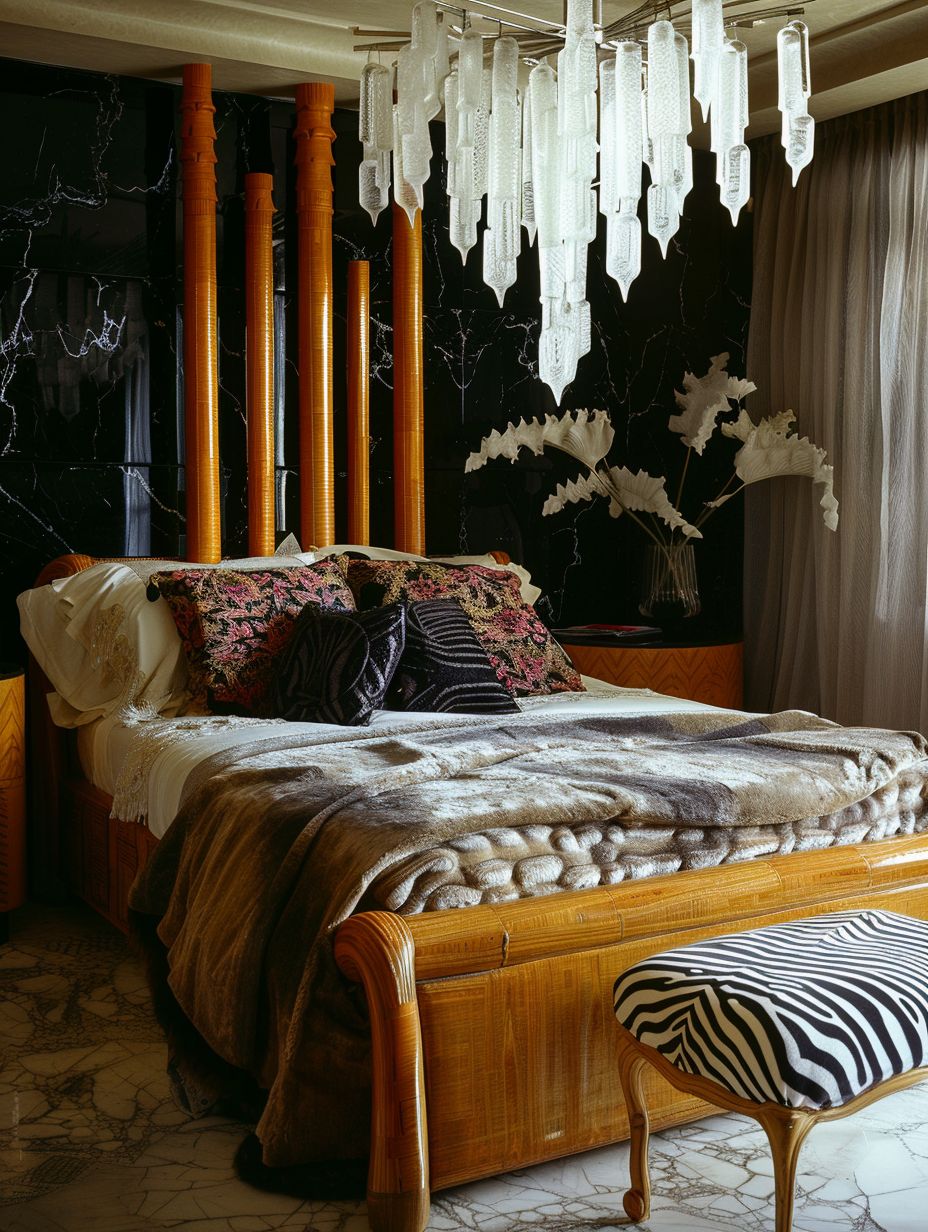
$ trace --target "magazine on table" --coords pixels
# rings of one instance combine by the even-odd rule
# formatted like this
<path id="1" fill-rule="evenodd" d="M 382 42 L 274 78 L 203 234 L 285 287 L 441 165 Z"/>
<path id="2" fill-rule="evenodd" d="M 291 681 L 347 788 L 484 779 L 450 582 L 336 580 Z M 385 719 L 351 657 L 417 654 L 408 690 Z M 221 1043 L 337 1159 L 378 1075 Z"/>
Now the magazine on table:
<path id="1" fill-rule="evenodd" d="M 587 624 L 581 625 L 555 628 L 550 631 L 557 638 L 568 641 L 613 642 L 617 645 L 630 645 L 652 643 L 662 641 L 662 629 L 652 626 L 634 625 Z"/>

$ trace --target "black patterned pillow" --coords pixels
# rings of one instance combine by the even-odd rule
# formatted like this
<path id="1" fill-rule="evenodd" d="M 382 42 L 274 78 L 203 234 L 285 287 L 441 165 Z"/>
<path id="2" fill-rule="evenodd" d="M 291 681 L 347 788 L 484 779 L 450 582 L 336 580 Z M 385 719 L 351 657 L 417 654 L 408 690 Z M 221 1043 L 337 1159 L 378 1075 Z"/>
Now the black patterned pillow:
<path id="1" fill-rule="evenodd" d="M 510 693 L 500 681 L 489 657 L 460 604 L 454 600 L 440 599 L 409 604 L 406 610 L 406 644 L 388 693 L 388 705 L 401 710 L 468 713 L 517 713 L 519 708 Z"/>
<path id="2" fill-rule="evenodd" d="M 292 639 L 281 657 L 273 687 L 274 715 L 289 721 L 334 723 L 347 726 L 367 725 L 373 710 L 384 705 L 384 696 L 404 649 L 405 607 L 400 603 L 363 613 L 334 612 L 308 602 L 299 615 Z"/>

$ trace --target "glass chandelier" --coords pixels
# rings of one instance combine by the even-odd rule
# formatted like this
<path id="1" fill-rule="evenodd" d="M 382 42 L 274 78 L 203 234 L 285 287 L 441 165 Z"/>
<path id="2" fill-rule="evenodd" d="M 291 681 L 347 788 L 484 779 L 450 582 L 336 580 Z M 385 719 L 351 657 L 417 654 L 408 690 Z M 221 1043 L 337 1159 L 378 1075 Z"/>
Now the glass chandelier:
<path id="1" fill-rule="evenodd" d="M 422 0 L 413 7 L 410 35 L 375 31 L 392 41 L 365 44 L 355 50 L 396 51 L 396 103 L 393 99 L 394 69 L 368 62 L 361 75 L 359 136 L 364 148 L 359 175 L 360 202 L 374 222 L 388 203 L 391 174 L 395 199 L 414 224 L 433 156 L 428 125 L 444 106 L 450 238 L 465 262 L 475 244 L 486 198 L 482 275 L 502 306 L 507 289 L 514 284 L 523 228 L 530 246 L 537 238 L 541 305 L 538 372 L 558 402 L 591 344 L 590 306 L 586 298 L 587 248 L 596 235 L 597 212 L 606 218 L 606 268 L 625 298 L 641 267 L 641 226 L 638 213 L 644 164 L 650 173 L 646 197 L 647 228 L 664 255 L 679 226 L 684 201 L 693 184 L 689 60 L 694 63 L 694 95 L 709 123 L 721 200 L 735 223 L 750 194 L 750 151 L 743 138 L 748 119 L 747 47 L 726 30 L 780 16 L 791 18 L 777 36 L 782 141 L 794 183 L 813 155 L 814 121 L 809 114 L 809 38 L 807 26 L 784 8 L 730 14 L 720 0 L 689 0 L 683 5 L 652 0 L 608 26 L 598 19 L 602 0 L 566 0 L 564 25 L 546 23 L 481 0 L 467 10 L 436 0 Z M 470 24 L 469 12 L 499 21 L 499 36 L 487 38 Z M 523 92 L 519 87 L 519 61 L 533 65 Z"/>

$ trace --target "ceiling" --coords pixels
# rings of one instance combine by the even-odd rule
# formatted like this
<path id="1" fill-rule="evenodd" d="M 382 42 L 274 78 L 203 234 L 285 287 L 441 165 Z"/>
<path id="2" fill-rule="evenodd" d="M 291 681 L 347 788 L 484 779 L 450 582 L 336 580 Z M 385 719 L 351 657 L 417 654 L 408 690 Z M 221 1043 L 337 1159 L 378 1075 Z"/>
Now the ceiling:
<path id="1" fill-rule="evenodd" d="M 174 82 L 179 81 L 184 62 L 210 61 L 216 88 L 288 98 L 300 81 L 334 81 L 338 104 L 357 106 L 359 72 L 368 57 L 353 46 L 367 40 L 352 34 L 352 28 L 408 31 L 412 0 L 351 0 L 337 5 L 330 0 L 147 0 L 0 0 L 0 49 L 9 57 Z M 919 0 L 795 0 L 810 29 L 813 97 L 810 110 L 819 121 L 928 88 L 928 2 Z M 752 121 L 749 137 L 778 129 L 775 37 L 783 17 L 737 33 L 748 46 Z M 506 5 L 552 22 L 562 20 L 562 0 L 504 0 Z M 602 0 L 607 24 L 638 6 L 641 0 Z M 757 0 L 748 10 L 770 8 L 777 0 Z"/>

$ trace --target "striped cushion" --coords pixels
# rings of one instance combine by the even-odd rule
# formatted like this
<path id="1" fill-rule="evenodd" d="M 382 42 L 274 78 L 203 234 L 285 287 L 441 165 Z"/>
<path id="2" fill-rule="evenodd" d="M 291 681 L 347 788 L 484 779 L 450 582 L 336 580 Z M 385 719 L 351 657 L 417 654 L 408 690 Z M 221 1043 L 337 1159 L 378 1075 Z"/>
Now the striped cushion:
<path id="1" fill-rule="evenodd" d="M 615 1017 L 637 1040 L 652 1047 L 684 1073 L 699 1074 L 752 1101 L 818 1109 L 839 1106 L 882 1080 L 928 1063 L 928 923 L 882 910 L 826 915 L 712 939 L 659 954 L 630 968 L 614 985 Z"/>
<path id="2" fill-rule="evenodd" d="M 374 710 L 382 706 L 386 692 L 403 650 L 405 637 L 405 606 L 396 603 L 367 613 L 329 611 L 314 603 L 307 603 L 296 620 L 294 634 L 280 658 L 272 685 L 273 715 L 289 721 L 333 723 L 348 726 L 367 725 Z"/>
<path id="3" fill-rule="evenodd" d="M 493 714 L 518 713 L 519 707 L 498 677 L 485 650 L 460 604 L 451 598 L 413 602 L 406 608 L 406 643 L 388 693 L 388 703 L 391 707 L 411 711 Z"/>

